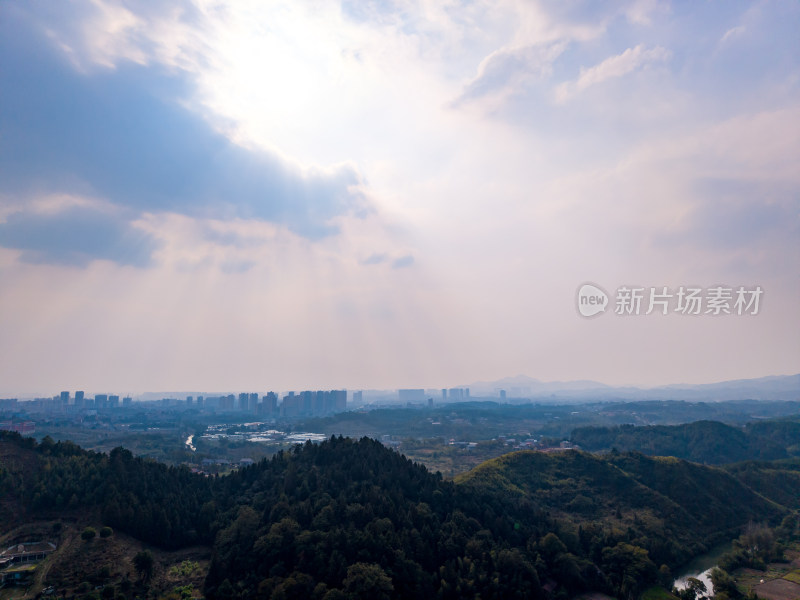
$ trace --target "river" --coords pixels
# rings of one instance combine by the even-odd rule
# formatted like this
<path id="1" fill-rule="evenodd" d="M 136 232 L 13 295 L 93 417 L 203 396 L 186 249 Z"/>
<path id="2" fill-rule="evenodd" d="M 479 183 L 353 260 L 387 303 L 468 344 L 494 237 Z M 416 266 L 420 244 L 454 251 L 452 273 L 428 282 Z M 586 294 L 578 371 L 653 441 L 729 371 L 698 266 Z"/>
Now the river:
<path id="1" fill-rule="evenodd" d="M 707 553 L 696 557 L 682 568 L 676 575 L 673 586 L 679 589 L 685 589 L 688 585 L 688 578 L 693 577 L 698 579 L 703 582 L 706 586 L 709 596 L 713 594 L 713 588 L 710 577 L 710 573 L 713 568 L 717 566 L 722 555 L 731 550 L 731 543 L 727 543 L 717 546 Z"/>

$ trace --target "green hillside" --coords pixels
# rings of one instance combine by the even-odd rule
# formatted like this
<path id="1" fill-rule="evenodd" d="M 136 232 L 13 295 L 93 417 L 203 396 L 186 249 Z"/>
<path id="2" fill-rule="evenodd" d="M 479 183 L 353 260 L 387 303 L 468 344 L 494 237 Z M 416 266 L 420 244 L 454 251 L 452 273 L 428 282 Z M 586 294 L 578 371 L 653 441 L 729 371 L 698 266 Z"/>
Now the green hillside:
<path id="1" fill-rule="evenodd" d="M 781 420 L 751 423 L 742 427 L 729 425 L 714 421 L 700 421 L 670 426 L 661 425 L 645 426 L 624 425 L 612 427 L 599 427 L 593 426 L 576 428 L 571 435 L 572 441 L 587 451 L 595 451 L 616 449 L 620 451 L 634 451 L 653 456 L 671 456 L 705 464 L 725 464 L 751 460 L 777 460 L 800 455 L 800 420 L 796 417 Z"/>
<path id="2" fill-rule="evenodd" d="M 120 447 L 107 454 L 84 451 L 71 443 L 36 442 L 6 433 L 0 434 L 0 536 L 6 527 L 59 518 L 108 526 L 160 549 L 179 549 L 202 543 L 212 548 L 203 593 L 210 600 L 301 598 L 569 598 L 587 590 L 633 598 L 657 584 L 670 585 L 669 571 L 717 541 L 734 537 L 749 521 L 778 523 L 800 495 L 800 473 L 795 463 L 751 463 L 722 469 L 633 453 L 612 453 L 601 457 L 573 450 L 559 453 L 517 452 L 484 463 L 453 483 L 371 439 L 332 438 L 320 444 L 308 443 L 223 477 L 208 478 L 137 457 Z M 134 600 L 142 586 L 125 588 L 120 583 L 115 600 Z M 76 600 L 97 600 L 89 591 Z M 61 563 L 60 579 L 69 579 Z"/>
<path id="3" fill-rule="evenodd" d="M 706 550 L 710 545 L 731 537 L 749 521 L 776 520 L 795 505 L 800 494 L 800 479 L 798 473 L 767 465 L 753 465 L 746 471 L 748 479 L 718 468 L 704 466 L 673 458 L 649 457 L 636 453 L 614 453 L 598 456 L 576 451 L 549 453 L 521 451 L 490 460 L 456 479 L 457 484 L 480 494 L 499 489 L 529 500 L 535 507 L 580 530 L 583 547 L 593 556 L 597 554 L 597 547 L 624 534 L 625 538 L 648 550 L 651 558 L 660 564 L 676 565 Z M 748 481 L 758 485 L 749 488 Z"/>
<path id="4" fill-rule="evenodd" d="M 774 463 L 760 462 L 747 462 L 724 466 L 726 470 L 748 487 L 759 492 L 762 496 L 793 510 L 800 510 L 800 496 L 797 492 L 800 487 L 800 459 L 796 458 L 785 461 L 779 461 Z"/>

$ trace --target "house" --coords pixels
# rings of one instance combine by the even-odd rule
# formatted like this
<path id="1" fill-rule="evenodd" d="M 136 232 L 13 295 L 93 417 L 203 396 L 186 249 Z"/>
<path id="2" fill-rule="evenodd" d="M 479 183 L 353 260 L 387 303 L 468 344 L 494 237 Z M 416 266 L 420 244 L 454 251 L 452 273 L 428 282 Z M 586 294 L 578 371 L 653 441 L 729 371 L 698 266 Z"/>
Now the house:
<path id="1" fill-rule="evenodd" d="M 48 542 L 30 542 L 13 545 L 0 554 L 0 586 L 11 585 L 24 586 L 29 584 L 38 565 L 37 563 L 56 550 L 55 544 Z"/>
<path id="2" fill-rule="evenodd" d="M 43 559 L 56 550 L 55 544 L 48 542 L 27 542 L 13 545 L 0 554 L 0 561 L 6 561 L 13 563 L 38 562 Z"/>
<path id="3" fill-rule="evenodd" d="M 29 584 L 38 565 L 36 564 L 27 563 L 11 567 L 3 571 L 0 571 L 0 586 L 10 585 L 21 586 L 25 586 Z"/>

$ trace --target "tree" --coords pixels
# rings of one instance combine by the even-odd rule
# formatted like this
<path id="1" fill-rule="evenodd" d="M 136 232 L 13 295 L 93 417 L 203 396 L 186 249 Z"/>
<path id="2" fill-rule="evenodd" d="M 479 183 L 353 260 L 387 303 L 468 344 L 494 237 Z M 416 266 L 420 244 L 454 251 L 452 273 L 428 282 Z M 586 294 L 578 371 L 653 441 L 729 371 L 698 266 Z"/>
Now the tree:
<path id="1" fill-rule="evenodd" d="M 654 563 L 649 559 L 648 552 L 643 548 L 622 542 L 619 542 L 615 547 L 607 547 L 602 550 L 602 558 L 603 566 L 618 594 L 627 598 L 633 598 L 650 584 L 656 582 L 658 570 Z"/>
<path id="2" fill-rule="evenodd" d="M 539 546 L 541 553 L 549 565 L 552 565 L 558 555 L 568 552 L 567 551 L 567 547 L 558 536 L 551 532 L 546 534 L 539 542 Z"/>
<path id="3" fill-rule="evenodd" d="M 147 549 L 139 552 L 134 556 L 133 563 L 134 567 L 140 578 L 146 581 L 152 576 L 154 565 L 154 559 L 151 553 Z"/>
<path id="4" fill-rule="evenodd" d="M 381 600 L 388 600 L 394 588 L 390 578 L 378 564 L 358 562 L 347 568 L 347 576 L 343 582 L 346 596 L 351 599 L 366 600 L 370 599 Z"/>
<path id="5" fill-rule="evenodd" d="M 658 576 L 659 584 L 666 589 L 669 590 L 672 588 L 673 577 L 670 569 L 666 564 L 662 564 L 659 569 Z"/>
<path id="6" fill-rule="evenodd" d="M 737 597 L 740 595 L 735 582 L 727 572 L 717 567 L 711 570 L 710 577 L 715 597 L 721 594 L 726 594 L 730 597 Z"/>
<path id="7" fill-rule="evenodd" d="M 81 537 L 84 541 L 89 542 L 95 538 L 97 532 L 94 528 L 90 527 L 86 527 L 81 534 Z"/>
<path id="8" fill-rule="evenodd" d="M 747 526 L 744 534 L 742 534 L 735 544 L 742 548 L 751 559 L 753 563 L 758 559 L 765 563 L 772 559 L 775 549 L 775 541 L 773 532 L 768 526 L 761 524 L 755 524 L 751 522 Z"/>
<path id="9" fill-rule="evenodd" d="M 688 585 L 687 589 L 691 590 L 693 593 L 692 597 L 697 599 L 704 598 L 708 591 L 705 583 L 698 579 L 694 577 L 688 577 Z"/>

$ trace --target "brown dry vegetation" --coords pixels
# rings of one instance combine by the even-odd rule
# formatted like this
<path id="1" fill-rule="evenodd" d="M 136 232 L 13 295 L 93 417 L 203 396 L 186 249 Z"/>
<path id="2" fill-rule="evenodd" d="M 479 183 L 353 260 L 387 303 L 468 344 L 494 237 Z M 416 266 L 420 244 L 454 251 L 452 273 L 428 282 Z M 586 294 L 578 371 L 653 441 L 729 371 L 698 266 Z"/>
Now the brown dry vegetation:
<path id="1" fill-rule="evenodd" d="M 171 552 L 150 547 L 124 534 L 117 532 L 105 539 L 97 537 L 87 543 L 80 535 L 87 523 L 81 522 L 46 521 L 20 526 L 0 538 L 0 546 L 5 547 L 19 542 L 36 540 L 51 541 L 57 544 L 58 549 L 38 566 L 32 585 L 28 588 L 12 588 L 1 591 L 0 600 L 20 600 L 37 597 L 45 588 L 52 586 L 56 589 L 51 598 L 71 598 L 91 600 L 109 599 L 156 598 L 164 597 L 176 587 L 191 586 L 193 597 L 201 597 L 203 581 L 206 575 L 211 551 L 206 547 L 193 547 Z M 154 557 L 153 576 L 147 582 L 140 579 L 133 566 L 133 557 L 146 548 Z M 199 566 L 190 573 L 186 572 L 179 574 L 170 569 L 189 560 Z M 92 523 L 99 532 L 101 526 Z"/>
<path id="2" fill-rule="evenodd" d="M 796 579 L 800 577 L 800 543 L 794 543 L 785 552 L 787 561 L 770 563 L 765 571 L 748 568 L 739 569 L 733 573 L 739 589 L 746 594 L 753 590 L 760 598 L 768 600 L 800 600 L 800 584 Z"/>

